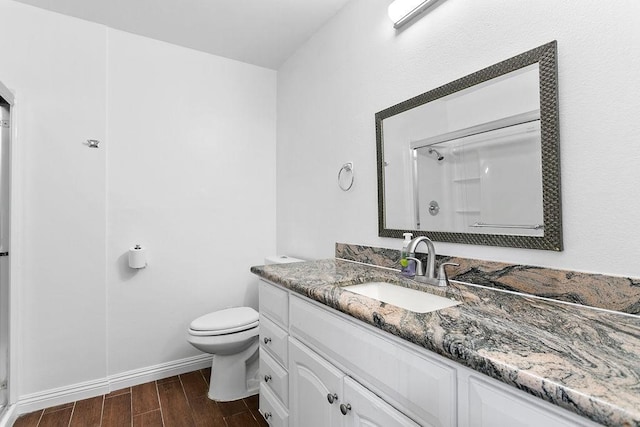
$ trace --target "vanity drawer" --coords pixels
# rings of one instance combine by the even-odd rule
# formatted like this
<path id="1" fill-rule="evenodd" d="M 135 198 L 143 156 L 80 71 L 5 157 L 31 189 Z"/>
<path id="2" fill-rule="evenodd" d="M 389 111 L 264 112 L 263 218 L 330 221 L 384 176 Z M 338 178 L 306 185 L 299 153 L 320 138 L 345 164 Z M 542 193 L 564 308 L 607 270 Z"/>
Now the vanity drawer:
<path id="1" fill-rule="evenodd" d="M 278 399 L 264 383 L 261 383 L 259 397 L 259 411 L 270 426 L 275 427 L 288 427 L 288 411 L 279 403 Z"/>
<path id="2" fill-rule="evenodd" d="M 267 316 L 277 324 L 284 329 L 288 329 L 288 292 L 273 285 L 265 282 L 261 280 L 259 283 L 259 312 Z"/>
<path id="3" fill-rule="evenodd" d="M 260 377 L 261 383 L 267 386 L 278 397 L 285 407 L 288 407 L 288 372 L 280 366 L 267 352 L 261 352 L 260 357 Z"/>
<path id="4" fill-rule="evenodd" d="M 455 426 L 457 422 L 456 412 L 457 378 L 455 369 L 425 356 L 421 353 L 384 336 L 380 332 L 370 330 L 365 324 L 318 306 L 299 297 L 292 295 L 290 308 L 291 324 L 290 333 L 326 358 L 342 366 L 347 374 L 358 379 L 361 383 L 412 418 L 432 426 Z"/>
<path id="5" fill-rule="evenodd" d="M 262 314 L 259 315 L 259 336 L 261 349 L 265 349 L 277 361 L 283 366 L 287 366 L 288 360 L 288 347 L 287 332 L 281 328 Z"/>

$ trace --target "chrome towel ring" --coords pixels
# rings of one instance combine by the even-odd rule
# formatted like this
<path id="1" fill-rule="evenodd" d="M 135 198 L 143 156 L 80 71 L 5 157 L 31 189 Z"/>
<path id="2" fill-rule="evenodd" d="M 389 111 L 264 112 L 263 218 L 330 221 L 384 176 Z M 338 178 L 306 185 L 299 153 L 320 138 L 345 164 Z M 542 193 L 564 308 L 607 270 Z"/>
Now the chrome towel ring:
<path id="1" fill-rule="evenodd" d="M 341 189 L 346 192 L 350 190 L 353 184 L 354 180 L 354 173 L 353 162 L 347 162 L 341 167 L 338 173 L 338 184 Z M 344 177 L 342 176 L 344 172 Z"/>

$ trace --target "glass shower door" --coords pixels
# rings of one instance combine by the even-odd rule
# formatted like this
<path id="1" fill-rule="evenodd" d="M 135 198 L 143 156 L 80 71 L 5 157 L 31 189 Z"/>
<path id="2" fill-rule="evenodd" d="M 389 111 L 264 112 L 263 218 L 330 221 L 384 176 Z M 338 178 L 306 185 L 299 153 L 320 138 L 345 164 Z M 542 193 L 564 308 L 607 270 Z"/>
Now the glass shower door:
<path id="1" fill-rule="evenodd" d="M 0 96 L 0 415 L 5 408 L 8 402 L 9 340 L 9 311 L 10 307 L 9 300 L 9 234 L 10 230 L 9 226 L 10 178 L 10 128 L 11 124 L 10 115 L 10 104 Z"/>

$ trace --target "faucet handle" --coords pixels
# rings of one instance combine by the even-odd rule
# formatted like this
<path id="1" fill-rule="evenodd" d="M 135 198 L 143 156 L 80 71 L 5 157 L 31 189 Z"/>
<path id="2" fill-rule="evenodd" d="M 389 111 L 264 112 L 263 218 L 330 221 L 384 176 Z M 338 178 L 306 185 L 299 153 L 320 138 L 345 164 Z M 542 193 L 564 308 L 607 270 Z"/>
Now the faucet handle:
<path id="1" fill-rule="evenodd" d="M 415 257 L 413 257 L 409 256 L 405 258 L 408 260 L 412 260 L 416 263 L 415 270 L 415 275 L 418 276 L 422 276 L 424 275 L 424 271 L 423 264 L 421 260 Z"/>
<path id="2" fill-rule="evenodd" d="M 438 286 L 445 287 L 449 285 L 448 277 L 445 268 L 448 265 L 459 266 L 459 263 L 446 262 L 441 264 L 440 264 L 439 268 L 438 279 Z"/>

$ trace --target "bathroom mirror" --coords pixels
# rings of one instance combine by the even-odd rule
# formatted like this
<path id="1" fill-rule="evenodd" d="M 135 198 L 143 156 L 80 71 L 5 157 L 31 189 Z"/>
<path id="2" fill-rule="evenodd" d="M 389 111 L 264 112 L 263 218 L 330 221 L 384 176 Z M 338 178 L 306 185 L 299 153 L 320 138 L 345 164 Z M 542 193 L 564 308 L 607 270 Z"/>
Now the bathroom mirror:
<path id="1" fill-rule="evenodd" d="M 379 236 L 401 238 L 404 232 L 427 236 L 436 241 L 562 251 L 562 243 L 557 88 L 556 45 L 554 41 L 496 64 L 376 113 L 379 229 Z"/>

